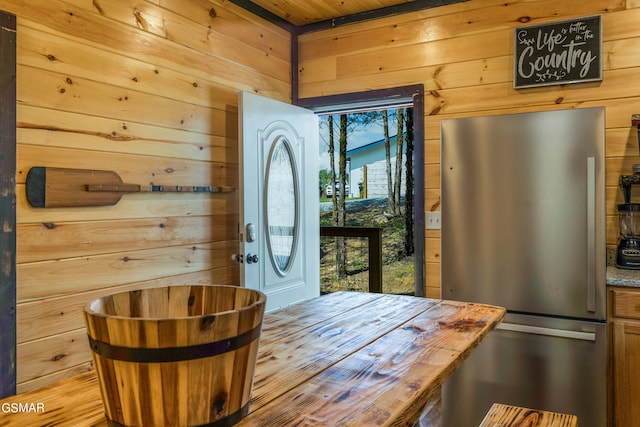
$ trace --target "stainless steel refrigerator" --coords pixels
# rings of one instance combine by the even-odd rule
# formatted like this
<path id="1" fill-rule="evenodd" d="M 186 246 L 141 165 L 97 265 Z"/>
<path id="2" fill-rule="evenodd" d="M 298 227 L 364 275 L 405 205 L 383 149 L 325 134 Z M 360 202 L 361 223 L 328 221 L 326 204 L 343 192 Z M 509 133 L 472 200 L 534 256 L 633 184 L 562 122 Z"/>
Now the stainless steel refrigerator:
<path id="1" fill-rule="evenodd" d="M 492 404 L 496 402 L 577 415 L 580 427 L 606 427 L 606 337 L 604 148 L 605 108 L 581 108 L 567 110 L 441 120 L 441 289 L 443 298 L 492 304 L 507 307 L 507 315 L 500 328 L 489 335 L 443 386 L 442 416 L 445 427 L 477 426 Z"/>

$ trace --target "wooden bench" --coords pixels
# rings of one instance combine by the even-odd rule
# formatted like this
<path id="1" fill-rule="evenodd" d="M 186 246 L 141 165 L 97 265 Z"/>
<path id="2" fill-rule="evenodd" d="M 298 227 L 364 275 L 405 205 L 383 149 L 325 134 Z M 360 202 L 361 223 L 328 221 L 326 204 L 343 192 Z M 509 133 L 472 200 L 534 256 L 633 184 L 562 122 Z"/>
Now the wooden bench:
<path id="1" fill-rule="evenodd" d="M 492 406 L 479 427 L 513 427 L 517 426 L 540 427 L 577 427 L 577 417 L 573 415 L 531 409 L 495 403 Z"/>

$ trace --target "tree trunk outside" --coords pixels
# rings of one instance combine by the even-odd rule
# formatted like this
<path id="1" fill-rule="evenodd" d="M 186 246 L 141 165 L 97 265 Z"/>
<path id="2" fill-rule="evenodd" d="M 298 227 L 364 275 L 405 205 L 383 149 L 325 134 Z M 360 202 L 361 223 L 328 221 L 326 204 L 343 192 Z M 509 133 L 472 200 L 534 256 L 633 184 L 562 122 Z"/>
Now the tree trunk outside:
<path id="1" fill-rule="evenodd" d="M 383 117 L 384 141 L 385 148 L 386 164 L 387 185 L 388 195 L 387 199 L 388 205 L 387 209 L 388 213 L 393 214 L 395 211 L 394 201 L 393 186 L 391 171 L 391 161 L 389 129 L 388 115 L 388 111 L 386 110 L 382 111 Z"/>
<path id="2" fill-rule="evenodd" d="M 348 126 L 346 114 L 341 114 L 340 118 L 339 173 L 340 178 L 339 191 L 339 195 L 334 195 L 334 199 L 338 198 L 338 226 L 344 226 L 346 222 L 346 213 L 345 204 L 346 196 L 345 192 L 346 186 L 346 162 L 347 140 L 347 130 Z M 337 246 L 337 270 L 339 278 L 344 278 L 346 275 L 345 241 L 343 237 L 338 237 L 336 242 Z"/>
<path id="3" fill-rule="evenodd" d="M 329 147 L 328 152 L 330 160 L 330 185 L 333 186 L 336 179 L 335 162 L 335 150 L 334 127 L 333 116 L 329 115 L 328 119 L 329 133 Z M 332 211 L 333 215 L 332 218 L 334 226 L 338 224 L 338 218 L 337 201 L 335 195 L 335 189 L 336 188 L 332 187 Z"/>
<path id="4" fill-rule="evenodd" d="M 401 197 L 402 167 L 402 163 L 404 143 L 404 109 L 400 107 L 397 111 L 397 125 L 396 148 L 395 159 L 396 157 L 395 170 L 394 202 L 394 210 L 392 213 L 395 215 L 400 215 L 401 205 L 400 201 Z"/>
<path id="5" fill-rule="evenodd" d="M 413 121 L 413 108 L 408 108 L 406 112 L 406 182 L 405 205 L 405 223 L 406 227 L 405 240 L 405 249 L 406 255 L 411 255 L 415 253 L 414 230 L 414 185 L 413 160 L 414 144 Z"/>

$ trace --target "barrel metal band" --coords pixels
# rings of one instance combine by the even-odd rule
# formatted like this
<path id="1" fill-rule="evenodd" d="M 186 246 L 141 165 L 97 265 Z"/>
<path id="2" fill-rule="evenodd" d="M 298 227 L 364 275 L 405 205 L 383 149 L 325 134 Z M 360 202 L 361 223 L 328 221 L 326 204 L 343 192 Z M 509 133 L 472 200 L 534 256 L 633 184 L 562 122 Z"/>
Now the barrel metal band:
<path id="1" fill-rule="evenodd" d="M 215 421 L 209 423 L 198 425 L 192 427 L 230 427 L 236 424 L 244 417 L 248 414 L 249 410 L 250 401 L 237 411 L 225 417 Z M 111 419 L 105 414 L 107 421 L 107 425 L 110 427 L 129 427 L 126 425 L 118 422 Z"/>
<path id="2" fill-rule="evenodd" d="M 144 363 L 176 362 L 210 357 L 239 349 L 259 338 L 262 324 L 261 323 L 252 329 L 236 336 L 214 342 L 180 347 L 154 348 L 137 348 L 111 345 L 111 344 L 96 340 L 89 336 L 89 340 L 91 348 L 94 352 L 105 358 L 115 360 Z"/>

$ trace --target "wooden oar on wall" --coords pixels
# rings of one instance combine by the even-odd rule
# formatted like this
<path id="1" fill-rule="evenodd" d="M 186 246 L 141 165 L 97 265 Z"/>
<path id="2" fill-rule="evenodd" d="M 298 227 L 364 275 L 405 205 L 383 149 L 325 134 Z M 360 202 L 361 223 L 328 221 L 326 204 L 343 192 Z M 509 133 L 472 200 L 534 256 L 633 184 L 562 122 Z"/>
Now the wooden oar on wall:
<path id="1" fill-rule="evenodd" d="M 221 193 L 234 191 L 234 187 L 220 186 L 173 186 L 126 184 L 115 171 L 101 170 L 58 168 L 38 166 L 29 170 L 26 181 L 26 189 L 27 199 L 31 206 L 38 208 L 67 207 L 107 206 L 117 204 L 124 194 L 139 192 L 188 192 Z"/>

